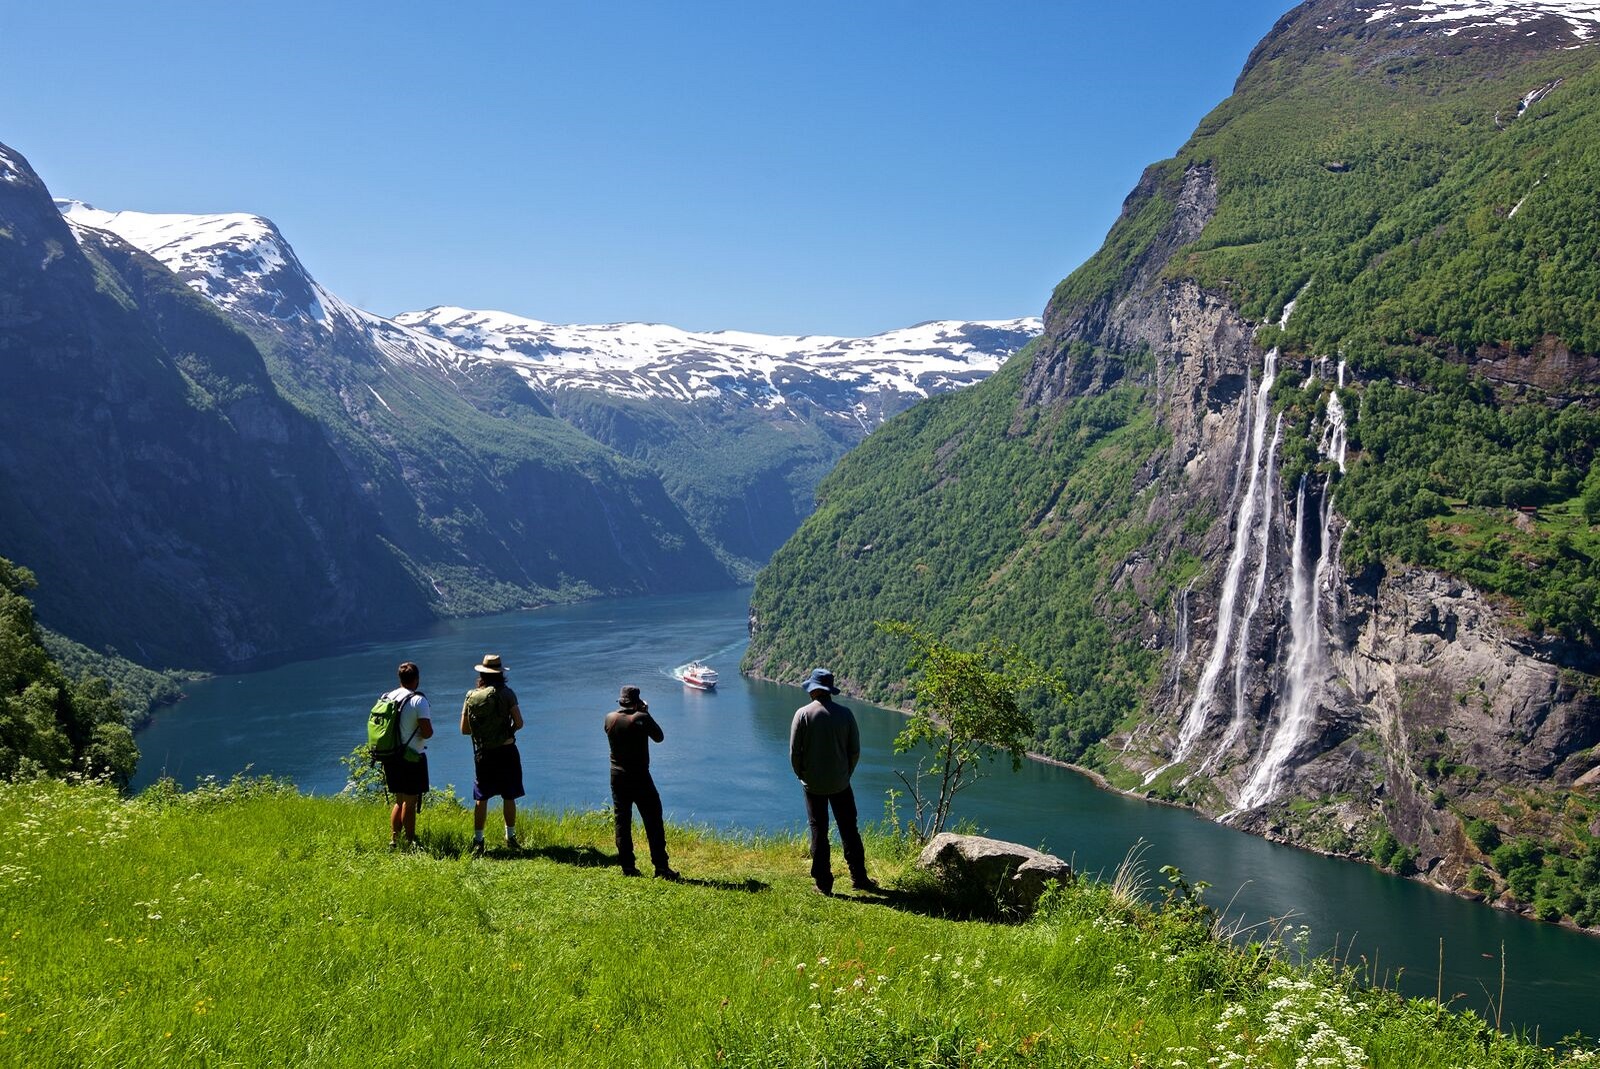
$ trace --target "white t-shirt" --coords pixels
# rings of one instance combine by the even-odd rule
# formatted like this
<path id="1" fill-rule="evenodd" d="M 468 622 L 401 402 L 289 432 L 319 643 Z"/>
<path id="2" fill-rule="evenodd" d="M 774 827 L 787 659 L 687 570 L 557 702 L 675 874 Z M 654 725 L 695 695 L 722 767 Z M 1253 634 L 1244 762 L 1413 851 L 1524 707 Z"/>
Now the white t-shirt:
<path id="1" fill-rule="evenodd" d="M 396 701 L 407 698 L 413 694 L 417 695 L 405 702 L 400 715 L 400 737 L 402 741 L 410 739 L 409 748 L 418 754 L 426 752 L 427 741 L 418 730 L 418 719 L 432 719 L 428 700 L 419 692 L 414 692 L 401 686 L 385 694 L 384 699 Z"/>

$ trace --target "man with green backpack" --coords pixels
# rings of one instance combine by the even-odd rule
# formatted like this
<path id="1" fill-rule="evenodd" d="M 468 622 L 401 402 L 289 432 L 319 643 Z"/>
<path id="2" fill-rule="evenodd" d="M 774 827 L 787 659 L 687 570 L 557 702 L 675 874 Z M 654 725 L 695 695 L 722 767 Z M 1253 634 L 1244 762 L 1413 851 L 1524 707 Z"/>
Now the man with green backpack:
<path id="1" fill-rule="evenodd" d="M 397 849 L 402 832 L 408 849 L 416 845 L 416 820 L 422 797 L 429 789 L 426 746 L 433 733 L 429 703 L 419 688 L 421 670 L 409 660 L 398 667 L 399 687 L 381 696 L 369 715 L 368 736 L 371 758 L 383 766 L 386 785 L 395 798 L 391 811 L 391 849 Z"/>

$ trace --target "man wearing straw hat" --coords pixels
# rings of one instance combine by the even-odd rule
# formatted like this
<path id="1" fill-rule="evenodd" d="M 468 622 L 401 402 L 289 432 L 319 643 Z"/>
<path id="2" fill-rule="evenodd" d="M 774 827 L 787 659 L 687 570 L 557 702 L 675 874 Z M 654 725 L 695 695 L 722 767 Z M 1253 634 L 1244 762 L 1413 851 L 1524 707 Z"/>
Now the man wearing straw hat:
<path id="1" fill-rule="evenodd" d="M 514 734 L 525 725 L 515 693 L 506 685 L 504 668 L 499 654 L 487 654 L 475 668 L 478 686 L 466 694 L 460 721 L 461 734 L 472 736 L 474 756 L 474 838 L 472 853 L 478 857 L 484 853 L 484 832 L 489 798 L 502 797 L 507 848 L 514 851 L 519 845 L 515 830 L 516 812 L 515 799 L 524 795 L 520 757 Z"/>

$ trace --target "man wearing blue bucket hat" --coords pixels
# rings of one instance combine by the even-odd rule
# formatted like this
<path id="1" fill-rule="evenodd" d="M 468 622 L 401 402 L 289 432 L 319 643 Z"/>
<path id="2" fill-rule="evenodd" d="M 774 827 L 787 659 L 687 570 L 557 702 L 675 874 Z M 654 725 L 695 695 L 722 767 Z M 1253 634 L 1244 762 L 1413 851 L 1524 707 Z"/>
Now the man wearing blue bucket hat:
<path id="1" fill-rule="evenodd" d="M 838 691 L 830 670 L 815 669 L 802 685 L 813 700 L 796 711 L 791 725 L 790 750 L 792 768 L 803 785 L 810 833 L 811 872 L 817 892 L 832 895 L 833 878 L 829 840 L 829 808 L 837 822 L 844 856 L 856 890 L 879 891 L 868 874 L 850 777 L 860 758 L 860 732 L 851 709 L 833 700 Z"/>

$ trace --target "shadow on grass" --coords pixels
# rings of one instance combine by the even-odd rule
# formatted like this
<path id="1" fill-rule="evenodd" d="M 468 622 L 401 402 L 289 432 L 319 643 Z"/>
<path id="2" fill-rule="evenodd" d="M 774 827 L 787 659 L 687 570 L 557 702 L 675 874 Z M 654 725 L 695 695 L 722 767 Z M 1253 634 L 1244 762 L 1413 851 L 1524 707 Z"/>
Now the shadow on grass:
<path id="1" fill-rule="evenodd" d="M 620 860 L 616 854 L 587 845 L 524 845 L 514 851 L 501 846 L 487 848 L 483 856 L 486 861 L 507 862 L 539 859 L 579 868 L 620 868 Z M 743 879 L 685 876 L 673 881 L 683 885 L 746 893 L 759 893 L 771 889 L 768 884 L 751 876 Z M 424 850 L 434 856 L 445 858 L 459 858 L 470 853 L 469 847 L 460 842 L 429 843 L 424 836 Z"/>
<path id="2" fill-rule="evenodd" d="M 685 885 L 710 888 L 718 890 L 748 893 L 762 893 L 770 890 L 770 885 L 752 877 L 748 877 L 743 880 L 684 876 L 675 882 Z"/>
<path id="3" fill-rule="evenodd" d="M 1022 923 L 1028 919 L 1028 914 L 1002 908 L 991 894 L 956 893 L 918 875 L 911 876 L 896 886 L 883 887 L 876 891 L 846 890 L 836 888 L 832 897 L 838 900 L 864 906 L 878 906 L 937 919 L 960 922 L 967 921 L 990 925 Z"/>

